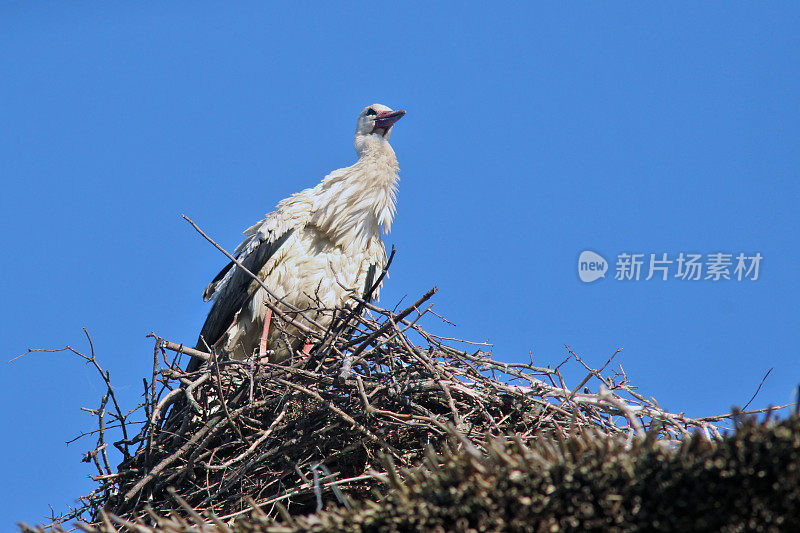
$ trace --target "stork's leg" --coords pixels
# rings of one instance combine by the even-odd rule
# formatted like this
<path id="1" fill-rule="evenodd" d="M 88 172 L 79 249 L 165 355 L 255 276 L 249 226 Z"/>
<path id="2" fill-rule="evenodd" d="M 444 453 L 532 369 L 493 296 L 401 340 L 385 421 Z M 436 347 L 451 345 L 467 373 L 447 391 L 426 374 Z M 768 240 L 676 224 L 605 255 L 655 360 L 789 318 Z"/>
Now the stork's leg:
<path id="1" fill-rule="evenodd" d="M 314 343 L 312 342 L 309 342 L 305 343 L 302 349 L 302 353 L 308 355 L 313 347 Z"/>
<path id="2" fill-rule="evenodd" d="M 265 313 L 264 321 L 261 338 L 259 345 L 259 360 L 263 361 L 268 358 L 267 355 L 267 344 L 273 311 L 267 306 Z"/>

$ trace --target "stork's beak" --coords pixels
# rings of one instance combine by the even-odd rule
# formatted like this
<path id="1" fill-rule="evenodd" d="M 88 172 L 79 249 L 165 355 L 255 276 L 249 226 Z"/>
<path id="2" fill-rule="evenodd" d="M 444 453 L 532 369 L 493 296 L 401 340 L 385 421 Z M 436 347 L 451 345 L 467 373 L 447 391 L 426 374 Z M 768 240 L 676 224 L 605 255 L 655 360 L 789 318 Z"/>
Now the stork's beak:
<path id="1" fill-rule="evenodd" d="M 402 110 L 396 110 L 394 111 L 386 111 L 382 112 L 376 116 L 374 126 L 375 129 L 388 129 L 396 122 L 406 114 L 406 111 Z"/>

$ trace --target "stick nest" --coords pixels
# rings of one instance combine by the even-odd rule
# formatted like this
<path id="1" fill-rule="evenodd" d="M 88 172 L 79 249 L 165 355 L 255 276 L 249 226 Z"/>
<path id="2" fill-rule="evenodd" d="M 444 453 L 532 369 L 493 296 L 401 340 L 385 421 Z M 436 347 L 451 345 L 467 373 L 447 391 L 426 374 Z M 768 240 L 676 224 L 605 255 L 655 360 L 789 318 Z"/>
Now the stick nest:
<path id="1" fill-rule="evenodd" d="M 524 442 L 565 437 L 579 430 L 630 442 L 647 434 L 668 447 L 697 430 L 703 439 L 713 441 L 721 438 L 715 423 L 729 415 L 696 419 L 663 411 L 655 401 L 635 392 L 620 365 L 614 372 L 605 372 L 616 353 L 599 369 L 589 367 L 570 347 L 566 360 L 554 368 L 525 363 L 502 363 L 475 345 L 429 333 L 418 323 L 421 317 L 435 314 L 426 303 L 435 288 L 400 313 L 361 302 L 366 313 L 343 312 L 349 328 L 334 326 L 319 336 L 310 356 L 299 356 L 282 364 L 228 360 L 155 337 L 152 378 L 144 380 L 143 403 L 127 413 L 118 404 L 108 375 L 94 357 L 66 347 L 95 365 L 108 386 L 99 409 L 89 410 L 98 417 L 97 444 L 84 458 L 96 466 L 98 487 L 56 523 L 75 519 L 96 524 L 108 515 L 142 523 L 167 514 L 227 521 L 255 512 L 284 517 L 309 513 L 329 505 L 348 506 L 352 499 L 371 498 L 392 464 L 412 468 L 445 445 L 480 451 L 498 438 Z M 109 426 L 118 426 L 123 438 L 113 443 L 124 459 L 115 470 L 109 465 Z M 569 387 L 562 373 L 567 363 L 587 377 Z M 208 361 L 198 372 L 185 372 L 185 353 Z"/>

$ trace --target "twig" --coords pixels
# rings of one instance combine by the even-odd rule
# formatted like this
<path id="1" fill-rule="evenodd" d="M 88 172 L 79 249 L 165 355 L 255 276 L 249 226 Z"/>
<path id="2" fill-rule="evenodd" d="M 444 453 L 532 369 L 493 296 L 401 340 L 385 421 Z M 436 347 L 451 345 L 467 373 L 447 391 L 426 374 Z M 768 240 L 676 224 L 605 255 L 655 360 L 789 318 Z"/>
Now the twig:
<path id="1" fill-rule="evenodd" d="M 773 369 L 774 368 L 770 368 L 763 377 L 760 382 L 756 390 L 748 402 L 744 406 L 741 410 L 746 410 L 752 402 L 756 397 L 764 383 L 767 378 Z"/>

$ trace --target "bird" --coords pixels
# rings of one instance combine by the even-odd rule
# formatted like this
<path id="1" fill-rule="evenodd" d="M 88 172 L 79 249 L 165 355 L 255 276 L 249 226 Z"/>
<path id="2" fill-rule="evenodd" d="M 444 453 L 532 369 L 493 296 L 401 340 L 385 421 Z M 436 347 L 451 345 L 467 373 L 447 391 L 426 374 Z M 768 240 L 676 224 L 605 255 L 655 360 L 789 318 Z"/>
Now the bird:
<path id="1" fill-rule="evenodd" d="M 300 350 L 308 353 L 310 345 L 301 330 L 280 320 L 266 304 L 267 299 L 287 314 L 305 309 L 305 316 L 291 315 L 302 323 L 318 329 L 330 326 L 333 319 L 332 310 L 352 303 L 352 294 L 368 295 L 377 300 L 381 287 L 371 287 L 388 260 L 381 235 L 389 233 L 395 215 L 399 172 L 397 157 L 389 141 L 394 124 L 407 113 L 377 103 L 364 108 L 358 116 L 354 140 L 358 160 L 350 166 L 330 172 L 315 186 L 294 194 L 278 203 L 274 211 L 243 232 L 244 239 L 234 251 L 233 257 L 259 278 L 268 291 L 234 261 L 224 267 L 203 292 L 204 301 L 214 301 L 198 338 L 196 349 L 206 352 L 214 349 L 237 361 L 265 355 L 272 362 L 282 362 Z M 186 368 L 191 372 L 200 368 L 203 361 L 195 356 Z"/>

